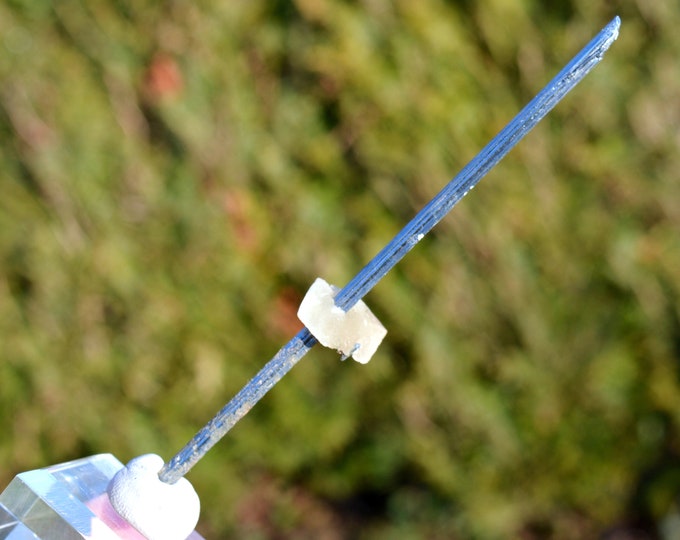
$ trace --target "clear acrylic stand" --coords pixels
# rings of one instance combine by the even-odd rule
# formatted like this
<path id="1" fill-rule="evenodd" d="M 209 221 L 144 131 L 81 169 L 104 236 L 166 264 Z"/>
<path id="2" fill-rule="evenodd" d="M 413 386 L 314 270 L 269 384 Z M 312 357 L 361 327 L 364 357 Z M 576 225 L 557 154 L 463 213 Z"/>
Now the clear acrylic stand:
<path id="1" fill-rule="evenodd" d="M 84 539 L 103 540 L 145 540 L 143 536 L 118 515 L 110 504 L 106 490 L 111 478 L 124 465 L 111 454 L 100 454 L 81 459 L 18 474 L 0 495 L 0 540 L 80 540 Z M 204 540 L 195 530 L 189 537 L 190 540 Z"/>

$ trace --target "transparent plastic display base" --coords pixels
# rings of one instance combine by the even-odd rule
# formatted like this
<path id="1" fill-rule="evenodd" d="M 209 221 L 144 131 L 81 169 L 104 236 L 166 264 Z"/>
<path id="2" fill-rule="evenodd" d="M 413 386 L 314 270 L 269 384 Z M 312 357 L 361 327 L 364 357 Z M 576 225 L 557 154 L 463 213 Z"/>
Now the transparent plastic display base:
<path id="1" fill-rule="evenodd" d="M 123 464 L 110 454 L 102 454 L 23 473 L 16 476 L 0 495 L 0 540 L 79 540 L 83 539 L 106 540 L 117 540 L 121 539 L 144 540 L 143 536 L 118 515 L 110 504 L 106 491 L 110 480 Z M 190 540 L 204 540 L 195 530 L 189 537 Z"/>

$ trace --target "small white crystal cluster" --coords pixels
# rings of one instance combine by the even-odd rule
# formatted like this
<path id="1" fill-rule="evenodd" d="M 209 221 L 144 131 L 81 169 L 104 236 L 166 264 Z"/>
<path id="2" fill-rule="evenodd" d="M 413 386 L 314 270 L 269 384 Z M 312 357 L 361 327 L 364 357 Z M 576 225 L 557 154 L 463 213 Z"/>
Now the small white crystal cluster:
<path id="1" fill-rule="evenodd" d="M 360 363 L 367 363 L 373 355 L 387 333 L 386 329 L 373 314 L 363 301 L 359 301 L 347 312 L 336 306 L 334 298 L 339 290 L 318 277 L 306 294 L 298 310 L 298 317 L 316 339 L 326 347 L 336 349 L 345 357 L 351 356 Z"/>

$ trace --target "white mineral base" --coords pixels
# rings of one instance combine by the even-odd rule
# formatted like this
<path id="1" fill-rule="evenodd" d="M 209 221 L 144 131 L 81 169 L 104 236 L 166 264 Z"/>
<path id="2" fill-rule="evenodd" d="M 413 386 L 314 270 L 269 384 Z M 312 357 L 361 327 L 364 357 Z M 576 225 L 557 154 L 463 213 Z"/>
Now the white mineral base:
<path id="1" fill-rule="evenodd" d="M 373 314 L 363 301 L 359 301 L 347 312 L 336 306 L 334 298 L 339 290 L 318 277 L 306 294 L 299 308 L 297 315 L 300 320 L 320 343 L 326 347 L 338 350 L 345 358 L 351 356 L 360 363 L 367 363 L 373 355 L 387 333 L 386 329 Z"/>
<path id="2" fill-rule="evenodd" d="M 159 479 L 158 474 L 164 464 L 164 460 L 159 456 L 154 454 L 146 454 L 133 459 L 122 469 L 118 471 L 109 484 L 107 491 L 112 506 L 125 520 L 149 540 L 185 540 L 192 532 L 197 524 L 200 512 L 200 500 L 192 485 L 183 477 L 173 484 L 166 484 Z"/>

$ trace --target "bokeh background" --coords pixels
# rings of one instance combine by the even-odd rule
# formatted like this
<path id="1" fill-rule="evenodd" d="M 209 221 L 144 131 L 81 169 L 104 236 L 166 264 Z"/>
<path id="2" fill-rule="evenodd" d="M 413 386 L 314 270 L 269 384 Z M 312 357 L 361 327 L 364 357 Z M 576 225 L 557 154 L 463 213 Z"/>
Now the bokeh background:
<path id="1" fill-rule="evenodd" d="M 615 14 L 622 16 L 622 33 L 602 62 L 366 299 L 390 332 L 369 366 L 340 362 L 334 352 L 316 348 L 188 475 L 203 500 L 199 531 L 213 539 L 483 539 L 680 538 L 680 71 L 680 11 L 675 1 L 563 1 L 320 0 L 191 2 L 6 0 L 0 7 L 0 487 L 19 472 L 101 452 L 112 452 L 123 461 L 150 451 L 169 459 L 299 328 L 295 308 L 316 275 L 342 286 Z"/>

